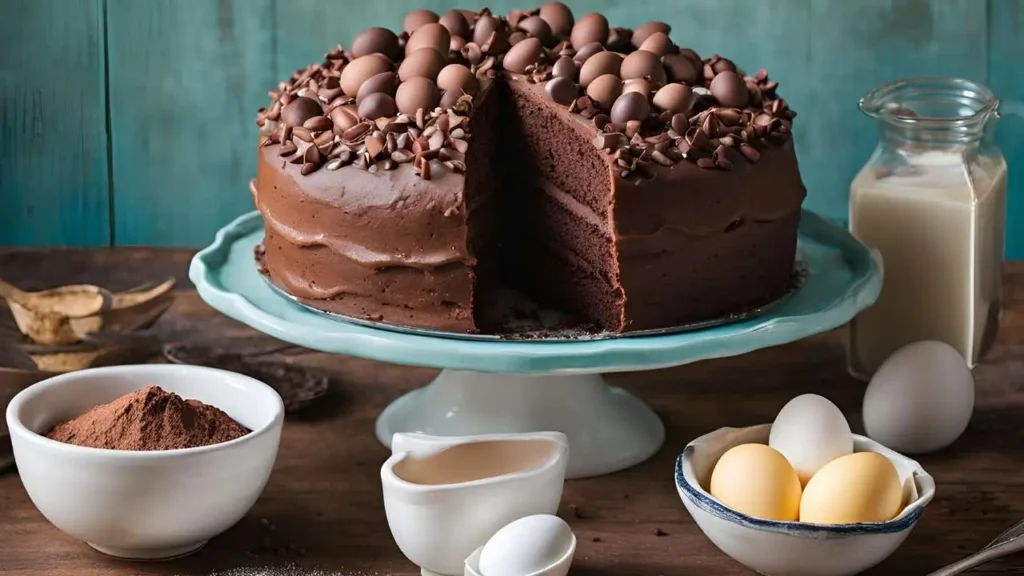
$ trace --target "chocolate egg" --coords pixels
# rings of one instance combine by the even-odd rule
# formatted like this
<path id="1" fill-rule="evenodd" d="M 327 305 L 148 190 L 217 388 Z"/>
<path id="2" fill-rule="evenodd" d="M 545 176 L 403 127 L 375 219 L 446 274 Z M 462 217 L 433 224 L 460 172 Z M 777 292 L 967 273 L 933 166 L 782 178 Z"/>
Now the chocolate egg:
<path id="1" fill-rule="evenodd" d="M 296 97 L 281 110 L 281 120 L 286 124 L 290 126 L 302 126 L 304 122 L 310 118 L 322 115 L 323 111 L 322 107 L 318 101 L 308 97 Z"/>
<path id="2" fill-rule="evenodd" d="M 470 37 L 471 30 L 470 25 L 465 16 L 460 10 L 449 10 L 440 17 L 439 23 L 446 28 L 451 36 L 456 36 L 464 38 Z"/>
<path id="3" fill-rule="evenodd" d="M 394 97 L 398 84 L 398 77 L 396 73 L 389 71 L 375 75 L 364 81 L 358 90 L 356 97 L 357 105 L 367 96 L 374 93 L 384 93 Z"/>
<path id="4" fill-rule="evenodd" d="M 423 25 L 429 23 L 435 23 L 439 21 L 439 16 L 432 11 L 425 9 L 419 9 L 408 13 L 403 22 L 403 28 L 406 33 L 412 34 Z"/>
<path id="5" fill-rule="evenodd" d="M 562 77 L 556 77 L 546 83 L 545 90 L 552 101 L 562 105 L 568 105 L 578 97 L 578 88 L 570 79 Z"/>
<path id="6" fill-rule="evenodd" d="M 662 57 L 662 63 L 666 72 L 667 80 L 671 82 L 680 82 L 692 85 L 702 84 L 703 74 L 703 64 L 699 59 L 696 60 L 682 52 L 674 54 L 668 54 Z"/>
<path id="7" fill-rule="evenodd" d="M 532 16 L 524 19 L 517 24 L 517 29 L 526 32 L 531 36 L 538 39 L 546 46 L 553 46 L 555 38 L 547 22 L 538 16 Z"/>
<path id="8" fill-rule="evenodd" d="M 632 30 L 620 27 L 615 27 L 610 30 L 608 41 L 606 43 L 606 49 L 612 51 L 623 53 L 627 53 L 632 51 L 631 40 L 632 34 Z"/>
<path id="9" fill-rule="evenodd" d="M 581 67 L 579 76 L 581 85 L 585 88 L 595 79 L 600 76 L 607 74 L 618 75 L 623 64 L 623 59 L 618 53 L 606 51 L 595 54 L 585 61 Z"/>
<path id="10" fill-rule="evenodd" d="M 478 80 L 466 66 L 459 64 L 449 64 L 441 70 L 437 77 L 437 87 L 444 91 L 459 89 L 469 94 L 475 94 L 478 87 Z"/>
<path id="11" fill-rule="evenodd" d="M 571 34 L 571 43 L 573 47 L 578 50 L 589 43 L 598 42 L 603 45 L 608 39 L 609 31 L 609 27 L 607 19 L 602 14 L 596 13 L 591 13 L 584 16 L 574 24 Z"/>
<path id="12" fill-rule="evenodd" d="M 356 96 L 361 85 L 371 77 L 391 69 L 391 62 L 384 56 L 377 52 L 356 58 L 343 68 L 340 79 L 340 85 L 345 94 L 351 96 Z"/>
<path id="13" fill-rule="evenodd" d="M 452 35 L 451 40 L 449 47 L 449 52 L 461 53 L 461 51 L 467 43 L 463 37 Z"/>
<path id="14" fill-rule="evenodd" d="M 656 108 L 662 111 L 670 111 L 674 113 L 682 113 L 687 112 L 690 108 L 693 96 L 691 88 L 683 84 L 673 83 L 665 85 L 656 92 L 653 99 L 653 103 Z"/>
<path id="15" fill-rule="evenodd" d="M 599 108 L 604 111 L 608 111 L 620 96 L 622 93 L 622 82 L 620 78 L 613 74 L 606 74 L 597 78 L 587 87 L 586 92 L 589 97 L 596 102 Z"/>
<path id="16" fill-rule="evenodd" d="M 511 47 L 504 57 L 503 62 L 503 66 L 506 70 L 517 73 L 524 73 L 527 67 L 536 63 L 542 52 L 543 46 L 540 39 L 531 37 L 520 42 Z"/>
<path id="17" fill-rule="evenodd" d="M 730 60 L 725 58 L 719 58 L 712 66 L 712 70 L 717 74 L 727 71 L 736 72 L 737 68 L 734 63 Z"/>
<path id="18" fill-rule="evenodd" d="M 455 89 L 451 90 L 445 91 L 440 100 L 440 106 L 445 109 L 449 109 L 455 106 L 459 98 L 465 94 L 461 89 Z"/>
<path id="19" fill-rule="evenodd" d="M 749 103 L 749 94 L 745 82 L 736 72 L 727 70 L 717 74 L 711 82 L 709 88 L 712 94 L 722 106 L 733 108 L 743 108 Z"/>
<path id="20" fill-rule="evenodd" d="M 664 84 L 666 80 L 665 70 L 658 55 L 651 52 L 638 50 L 626 56 L 621 63 L 621 76 L 623 79 L 642 78 L 649 75 L 651 81 L 657 84 Z"/>
<path id="21" fill-rule="evenodd" d="M 623 93 L 630 92 L 637 92 L 648 96 L 653 89 L 652 83 L 645 79 L 641 78 L 636 78 L 625 81 L 623 85 Z"/>
<path id="22" fill-rule="evenodd" d="M 604 44 L 597 42 L 592 42 L 577 51 L 573 58 L 577 62 L 584 62 L 594 55 L 605 50 Z"/>
<path id="23" fill-rule="evenodd" d="M 683 113 L 679 113 L 672 116 L 670 123 L 672 130 L 676 132 L 679 136 L 685 135 L 689 128 L 689 123 L 687 114 Z"/>
<path id="24" fill-rule="evenodd" d="M 473 42 L 481 46 L 490 38 L 491 34 L 501 30 L 502 33 L 505 32 L 501 23 L 495 16 L 486 15 L 478 19 L 473 29 Z"/>
<path id="25" fill-rule="evenodd" d="M 410 37 L 405 46 L 405 54 L 408 55 L 418 49 L 426 47 L 431 47 L 444 54 L 448 52 L 450 47 L 451 36 L 447 28 L 438 23 L 426 23 L 419 28 Z"/>
<path id="26" fill-rule="evenodd" d="M 398 73 L 399 77 L 403 82 L 414 77 L 424 77 L 432 80 L 436 80 L 437 76 L 442 68 L 447 64 L 447 58 L 440 52 L 433 48 L 425 47 L 427 48 L 421 48 L 413 52 L 403 60 L 399 68 Z"/>
<path id="27" fill-rule="evenodd" d="M 647 97 L 637 92 L 629 92 L 621 95 L 616 99 L 611 109 L 610 115 L 612 122 L 623 124 L 632 120 L 642 121 L 646 118 L 649 111 L 649 105 Z"/>
<path id="28" fill-rule="evenodd" d="M 365 98 L 358 106 L 358 113 L 360 117 L 372 120 L 384 117 L 390 117 L 396 115 L 397 111 L 395 101 L 390 95 L 379 93 L 375 93 Z"/>
<path id="29" fill-rule="evenodd" d="M 663 56 L 674 50 L 674 45 L 666 34 L 662 32 L 654 32 L 640 45 L 639 50 L 651 52 L 659 56 Z"/>
<path id="30" fill-rule="evenodd" d="M 565 56 L 561 56 L 555 63 L 553 67 L 552 74 L 555 77 L 567 78 L 571 80 L 575 80 L 578 71 L 575 63 L 572 58 Z"/>
<path id="31" fill-rule="evenodd" d="M 540 7 L 539 15 L 549 26 L 553 35 L 557 37 L 568 37 L 572 31 L 574 23 L 574 19 L 571 10 L 564 4 L 560 2 L 548 2 Z"/>
<path id="32" fill-rule="evenodd" d="M 440 92 L 434 82 L 426 78 L 420 77 L 414 77 L 399 85 L 395 98 L 395 102 L 400 113 L 415 115 L 418 109 L 429 111 L 436 107 L 440 100 Z"/>
<path id="33" fill-rule="evenodd" d="M 669 24 L 663 22 L 653 21 L 644 24 L 634 30 L 631 40 L 634 47 L 639 48 L 646 39 L 655 32 L 660 32 L 668 36 L 672 30 Z"/>
<path id="34" fill-rule="evenodd" d="M 357 35 L 353 40 L 350 53 L 357 58 L 363 56 L 374 53 L 379 53 L 394 61 L 398 59 L 401 53 L 397 36 L 389 29 L 378 27 L 372 27 L 364 30 Z"/>

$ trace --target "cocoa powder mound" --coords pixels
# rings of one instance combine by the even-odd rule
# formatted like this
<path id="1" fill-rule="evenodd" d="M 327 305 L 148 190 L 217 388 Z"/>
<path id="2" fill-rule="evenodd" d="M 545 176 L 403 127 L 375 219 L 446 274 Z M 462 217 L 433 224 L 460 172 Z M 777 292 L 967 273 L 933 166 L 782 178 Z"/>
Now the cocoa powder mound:
<path id="1" fill-rule="evenodd" d="M 107 404 L 97 406 L 77 417 L 57 425 L 45 435 L 52 440 L 87 447 L 118 450 L 141 451 L 158 451 L 199 447 L 230 441 L 245 435 L 250 431 L 219 409 L 196 400 L 186 400 L 157 386 L 150 386 L 123 396 Z"/>

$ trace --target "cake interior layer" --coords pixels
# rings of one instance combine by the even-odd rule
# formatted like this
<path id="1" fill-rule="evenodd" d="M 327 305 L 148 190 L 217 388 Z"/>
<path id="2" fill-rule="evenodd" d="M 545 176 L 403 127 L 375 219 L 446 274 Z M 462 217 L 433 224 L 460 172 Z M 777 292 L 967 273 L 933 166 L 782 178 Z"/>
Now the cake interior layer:
<path id="1" fill-rule="evenodd" d="M 560 118 L 556 109 L 521 82 L 497 83 L 492 96 L 499 105 L 495 114 L 501 136 L 494 145 L 497 206 L 496 224 L 502 283 L 523 293 L 541 305 L 571 314 L 579 320 L 618 332 L 624 328 L 624 296 L 620 285 L 611 214 L 613 184 L 608 166 L 587 138 L 569 127 L 566 118 Z M 484 257 L 478 256 L 481 265 L 487 264 Z M 495 328 L 482 324 L 484 330 Z"/>

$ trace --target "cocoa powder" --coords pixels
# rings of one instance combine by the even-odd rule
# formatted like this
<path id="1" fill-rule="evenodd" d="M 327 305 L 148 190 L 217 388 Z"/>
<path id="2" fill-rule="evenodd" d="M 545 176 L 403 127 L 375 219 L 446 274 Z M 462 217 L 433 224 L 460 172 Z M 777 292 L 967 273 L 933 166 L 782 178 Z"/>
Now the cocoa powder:
<path id="1" fill-rule="evenodd" d="M 137 451 L 157 451 L 199 447 L 230 441 L 245 435 L 250 432 L 219 409 L 196 400 L 186 400 L 157 386 L 150 386 L 123 396 L 107 404 L 97 406 L 77 417 L 57 425 L 45 435 L 49 438 L 64 443 L 95 448 Z"/>

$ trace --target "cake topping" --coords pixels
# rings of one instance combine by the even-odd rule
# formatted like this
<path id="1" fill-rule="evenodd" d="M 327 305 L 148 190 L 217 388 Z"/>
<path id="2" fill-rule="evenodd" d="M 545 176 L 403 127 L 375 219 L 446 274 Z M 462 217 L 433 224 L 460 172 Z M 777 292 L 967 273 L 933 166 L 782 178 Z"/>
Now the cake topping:
<path id="1" fill-rule="evenodd" d="M 339 136 L 345 131 L 359 123 L 357 111 L 350 106 L 338 106 L 331 110 L 329 116 L 334 125 L 334 132 Z"/>
<path id="2" fill-rule="evenodd" d="M 437 177 L 442 169 L 465 170 L 463 154 L 468 146 L 468 118 L 480 86 L 501 75 L 508 81 L 540 84 L 549 99 L 601 131 L 593 144 L 611 155 L 621 174 L 653 175 L 651 164 L 669 166 L 684 159 L 706 169 L 731 169 L 739 162 L 757 162 L 766 147 L 781 145 L 789 139 L 794 112 L 775 93 L 777 86 L 763 70 L 752 76 L 737 68 L 734 62 L 718 55 L 703 60 L 694 50 L 674 44 L 668 24 L 650 21 L 634 30 L 609 27 L 606 17 L 592 12 L 575 21 L 570 10 L 561 2 L 550 2 L 533 11 L 511 10 L 506 17 L 488 11 L 449 10 L 442 17 L 429 10 L 415 10 L 405 17 L 401 36 L 384 28 L 369 28 L 355 36 L 350 53 L 339 47 L 326 54 L 324 63 L 299 70 L 272 92 L 270 109 L 261 109 L 257 120 L 265 146 L 278 145 L 277 154 L 306 174 L 326 165 L 331 171 L 350 164 L 371 172 L 393 169 L 407 162 L 421 177 Z M 456 118 L 463 118 L 456 127 L 446 127 Z M 453 139 L 447 131 L 459 131 Z"/>
<path id="3" fill-rule="evenodd" d="M 592 56 L 600 52 L 606 51 L 603 44 L 599 42 L 592 42 L 577 50 L 575 56 L 573 57 L 576 62 L 584 63 Z"/>
<path id="4" fill-rule="evenodd" d="M 665 72 L 658 55 L 644 50 L 639 50 L 626 56 L 621 63 L 621 76 L 623 79 L 644 78 L 648 78 L 653 82 L 657 84 L 666 84 L 666 78 Z"/>
<path id="5" fill-rule="evenodd" d="M 667 36 L 671 33 L 671 27 L 667 23 L 654 21 L 643 24 L 632 33 L 631 42 L 634 47 L 638 48 L 652 35 L 659 32 Z"/>
<path id="6" fill-rule="evenodd" d="M 425 47 L 416 50 L 408 55 L 402 62 L 399 67 L 398 72 L 399 78 L 404 82 L 415 77 L 424 77 L 435 81 L 439 73 L 447 63 L 447 58 L 442 53 L 435 49 L 430 47 Z"/>
<path id="7" fill-rule="evenodd" d="M 618 53 L 605 51 L 601 51 L 591 56 L 585 60 L 580 70 L 580 85 L 584 88 L 588 88 L 591 82 L 600 76 L 607 74 L 618 75 L 624 60 Z"/>
<path id="8" fill-rule="evenodd" d="M 305 121 L 315 116 L 320 116 L 323 112 L 322 108 L 319 102 L 307 97 L 298 97 L 284 107 L 281 113 L 281 119 L 286 125 L 293 126 L 302 126 Z"/>
<path id="9" fill-rule="evenodd" d="M 534 65 L 542 53 L 543 47 L 541 40 L 537 38 L 527 38 L 513 46 L 504 57 L 503 66 L 508 71 L 519 73 L 524 73 L 528 67 Z"/>
<path id="10" fill-rule="evenodd" d="M 611 109 L 610 118 L 612 122 L 617 123 L 624 124 L 632 120 L 641 121 L 647 118 L 649 110 L 648 95 L 633 91 L 635 92 L 622 93 L 615 101 Z"/>
<path id="11" fill-rule="evenodd" d="M 703 77 L 703 63 L 699 58 L 695 58 L 683 52 L 672 54 L 666 54 L 662 59 L 662 63 L 665 69 L 667 79 L 669 82 L 686 84 L 690 86 L 696 85 L 702 81 Z"/>
<path id="12" fill-rule="evenodd" d="M 440 17 L 439 23 L 446 28 L 452 37 L 459 37 L 463 39 L 470 37 L 471 30 L 470 25 L 464 14 L 458 10 L 449 10 Z"/>
<path id="13" fill-rule="evenodd" d="M 658 90 L 653 97 L 653 104 L 658 110 L 671 112 L 674 114 L 683 113 L 689 110 L 693 100 L 693 93 L 690 87 L 685 84 L 667 84 Z"/>
<path id="14" fill-rule="evenodd" d="M 593 81 L 587 88 L 587 95 L 591 100 L 594 106 L 603 111 L 609 111 L 622 93 L 622 82 L 619 77 L 614 74 L 604 74 Z"/>
<path id="15" fill-rule="evenodd" d="M 493 44 L 497 43 L 496 35 L 500 34 L 503 42 L 507 38 L 506 33 L 499 20 L 491 15 L 483 15 L 476 22 L 473 29 L 473 42 L 482 47 L 489 44 Z M 485 48 L 484 53 L 492 53 Z"/>
<path id="16" fill-rule="evenodd" d="M 387 58 L 378 53 L 372 53 L 355 59 L 343 69 L 340 78 L 340 85 L 345 95 L 357 96 L 359 89 L 364 82 L 375 75 L 391 70 L 391 64 Z"/>
<path id="17" fill-rule="evenodd" d="M 361 103 L 365 97 L 375 93 L 383 93 L 393 97 L 397 90 L 399 82 L 397 74 L 391 71 L 387 71 L 375 75 L 365 80 L 359 88 L 356 97 L 356 104 Z"/>
<path id="18" fill-rule="evenodd" d="M 431 110 L 436 107 L 440 100 L 440 93 L 433 81 L 422 77 L 415 77 L 401 84 L 398 88 L 395 100 L 399 112 L 406 114 L 415 115 L 419 109 Z"/>
<path id="19" fill-rule="evenodd" d="M 554 45 L 555 38 L 547 22 L 539 16 L 531 16 L 524 19 L 518 23 L 517 29 L 520 30 L 541 41 L 543 45 L 549 47 Z"/>
<path id="20" fill-rule="evenodd" d="M 557 37 L 561 38 L 567 36 L 572 33 L 573 22 L 572 13 L 568 6 L 559 2 L 550 2 L 540 7 L 540 15 L 551 29 L 551 33 Z"/>
<path id="21" fill-rule="evenodd" d="M 398 37 L 391 31 L 385 28 L 377 27 L 373 27 L 365 30 L 360 33 L 353 39 L 351 52 L 353 56 L 358 57 L 374 53 L 380 53 L 392 60 L 397 60 L 400 54 L 399 43 Z"/>
<path id="22" fill-rule="evenodd" d="M 639 50 L 653 53 L 660 57 L 673 51 L 675 47 L 667 35 L 662 32 L 656 32 L 652 34 L 640 45 Z"/>
<path id="23" fill-rule="evenodd" d="M 710 85 L 710 89 L 713 96 L 718 100 L 721 105 L 731 108 L 743 108 L 747 105 L 749 98 L 745 82 L 736 72 L 728 70 L 724 70 L 716 74 Z"/>
<path id="24" fill-rule="evenodd" d="M 405 46 L 405 53 L 407 56 L 416 50 L 422 48 L 431 47 L 443 54 L 447 54 L 449 50 L 451 41 L 451 36 L 447 28 L 439 23 L 432 22 L 420 26 L 410 37 Z"/>
<path id="25" fill-rule="evenodd" d="M 608 40 L 609 32 L 609 25 L 606 17 L 598 13 L 589 13 L 576 22 L 571 33 L 571 41 L 573 48 L 578 50 L 584 46 L 593 42 L 597 42 L 603 44 Z"/>
<path id="26" fill-rule="evenodd" d="M 552 75 L 557 78 L 566 78 L 570 80 L 575 80 L 578 70 L 575 63 L 571 57 L 567 56 L 561 56 L 555 63 L 552 70 Z"/>
<path id="27" fill-rule="evenodd" d="M 366 97 L 358 107 L 358 115 L 362 118 L 373 120 L 380 118 L 384 118 L 395 115 L 398 110 L 395 100 L 389 95 L 382 93 L 375 93 Z"/>
<path id="28" fill-rule="evenodd" d="M 468 93 L 475 93 L 478 87 L 478 81 L 469 68 L 460 64 L 449 64 L 438 74 L 437 85 L 441 90 L 446 91 L 458 89 Z"/>
<path id="29" fill-rule="evenodd" d="M 558 104 L 567 105 L 575 101 L 578 95 L 578 89 L 571 79 L 562 77 L 557 77 L 552 79 L 545 85 L 545 89 L 550 98 Z"/>
<path id="30" fill-rule="evenodd" d="M 425 9 L 418 9 L 410 12 L 405 18 L 403 22 L 403 26 L 404 32 L 411 35 L 413 33 L 425 24 L 438 22 L 440 18 L 437 14 L 432 11 Z"/>

